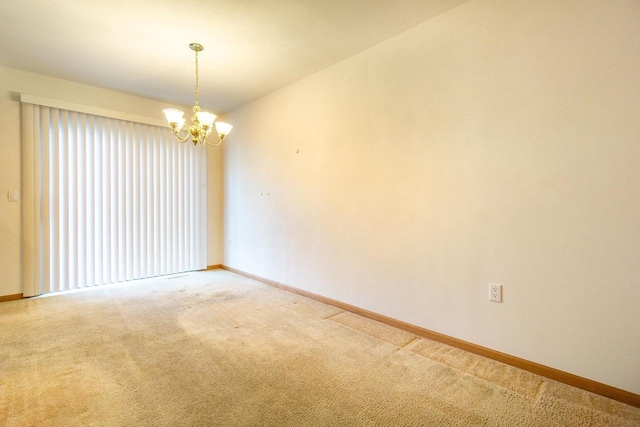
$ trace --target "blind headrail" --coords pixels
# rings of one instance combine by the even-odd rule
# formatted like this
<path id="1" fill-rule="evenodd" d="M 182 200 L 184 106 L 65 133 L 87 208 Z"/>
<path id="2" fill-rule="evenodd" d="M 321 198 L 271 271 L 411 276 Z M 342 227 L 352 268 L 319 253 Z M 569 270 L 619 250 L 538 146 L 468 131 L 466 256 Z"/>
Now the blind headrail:
<path id="1" fill-rule="evenodd" d="M 145 124 L 150 125 L 163 127 L 167 126 L 166 121 L 159 119 L 106 109 L 90 106 L 54 99 L 22 93 L 20 99 L 22 103 L 26 103 L 82 113 L 98 116 Z"/>

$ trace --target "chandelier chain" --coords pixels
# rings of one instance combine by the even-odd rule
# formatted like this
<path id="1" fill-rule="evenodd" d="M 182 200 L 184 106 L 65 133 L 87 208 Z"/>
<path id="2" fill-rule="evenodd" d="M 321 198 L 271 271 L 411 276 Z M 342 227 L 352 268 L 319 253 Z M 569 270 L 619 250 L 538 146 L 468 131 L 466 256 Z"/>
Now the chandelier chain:
<path id="1" fill-rule="evenodd" d="M 199 81 L 198 60 L 198 50 L 195 50 L 195 66 L 196 74 L 195 72 L 196 77 L 195 92 L 195 105 L 198 106 L 199 92 Z"/>

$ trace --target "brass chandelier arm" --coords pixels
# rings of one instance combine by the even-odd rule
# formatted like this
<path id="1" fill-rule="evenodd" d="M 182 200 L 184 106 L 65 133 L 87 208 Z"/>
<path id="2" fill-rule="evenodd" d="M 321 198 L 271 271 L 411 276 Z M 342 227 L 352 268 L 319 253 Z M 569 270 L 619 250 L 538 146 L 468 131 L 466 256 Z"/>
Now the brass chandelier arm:
<path id="1" fill-rule="evenodd" d="M 205 141 L 208 146 L 215 147 L 219 146 L 223 141 L 224 137 L 219 137 L 219 142 L 216 144 L 211 144 L 206 138 Z"/>
<path id="2" fill-rule="evenodd" d="M 178 131 L 174 128 L 172 128 L 174 134 L 176 138 L 180 143 L 184 143 L 189 140 L 189 139 L 191 135 L 187 128 L 187 133 L 185 137 L 183 138 L 179 136 L 179 131 Z"/>

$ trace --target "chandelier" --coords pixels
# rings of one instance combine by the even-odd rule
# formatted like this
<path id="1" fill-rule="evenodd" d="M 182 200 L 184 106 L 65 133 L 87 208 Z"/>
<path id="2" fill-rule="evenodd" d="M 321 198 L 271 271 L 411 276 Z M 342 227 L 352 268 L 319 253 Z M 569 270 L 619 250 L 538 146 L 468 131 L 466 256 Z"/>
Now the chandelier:
<path id="1" fill-rule="evenodd" d="M 208 112 L 202 111 L 199 105 L 199 85 L 198 62 L 198 53 L 205 48 L 197 43 L 192 43 L 188 45 L 195 53 L 195 104 L 192 109 L 194 113 L 191 119 L 192 124 L 185 126 L 184 112 L 173 108 L 164 109 L 163 112 L 174 134 L 180 143 L 185 143 L 190 137 L 194 145 L 201 144 L 206 144 L 214 147 L 220 145 L 225 137 L 229 134 L 233 126 L 223 122 L 216 121 L 217 116 Z M 214 122 L 219 141 L 214 144 L 210 143 L 207 139 L 214 127 Z M 187 132 L 181 136 L 183 130 Z"/>

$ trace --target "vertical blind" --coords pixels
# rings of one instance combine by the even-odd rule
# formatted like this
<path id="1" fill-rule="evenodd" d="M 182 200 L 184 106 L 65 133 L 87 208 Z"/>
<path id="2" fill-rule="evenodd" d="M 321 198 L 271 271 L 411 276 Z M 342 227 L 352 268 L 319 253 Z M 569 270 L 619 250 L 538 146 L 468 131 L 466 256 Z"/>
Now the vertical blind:
<path id="1" fill-rule="evenodd" d="M 23 271 L 25 296 L 169 274 L 206 268 L 206 154 L 203 147 L 176 143 L 171 131 L 167 128 L 38 105 L 22 103 L 23 157 L 30 164 L 22 165 L 33 188 L 23 192 L 23 198 L 33 198 L 32 214 L 23 215 L 28 229 L 25 263 Z"/>

